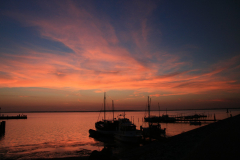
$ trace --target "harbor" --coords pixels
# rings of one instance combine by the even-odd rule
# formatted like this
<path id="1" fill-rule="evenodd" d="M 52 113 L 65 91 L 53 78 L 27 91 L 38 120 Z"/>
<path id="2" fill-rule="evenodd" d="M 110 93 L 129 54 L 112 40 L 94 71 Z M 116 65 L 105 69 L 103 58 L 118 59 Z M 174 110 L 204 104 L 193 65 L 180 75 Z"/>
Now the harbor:
<path id="1" fill-rule="evenodd" d="M 109 141 L 101 137 L 97 138 L 89 137 L 89 129 L 95 129 L 95 124 L 97 120 L 104 113 L 96 112 L 82 112 L 38 113 L 27 113 L 29 119 L 25 120 L 10 120 L 6 121 L 5 134 L 1 139 L 0 155 L 0 159 L 52 159 L 56 158 L 67 159 L 69 158 L 74 159 L 87 159 L 93 151 L 101 151 L 106 146 L 111 148 L 113 155 L 119 155 L 119 159 L 126 154 L 135 154 L 133 150 L 138 150 L 140 146 L 148 148 L 147 146 L 157 143 L 160 145 L 164 145 L 164 143 L 173 137 L 186 133 L 192 130 L 220 122 L 222 120 L 230 117 L 230 112 L 234 116 L 240 114 L 240 109 L 231 109 L 227 115 L 226 110 L 210 110 L 168 111 L 168 115 L 178 115 L 182 114 L 187 115 L 200 114 L 204 113 L 210 117 L 208 118 L 212 118 L 215 112 L 216 116 L 217 122 L 202 122 L 201 126 L 199 125 L 191 125 L 187 122 L 175 123 L 160 123 L 162 129 L 166 128 L 166 136 L 159 139 L 152 138 L 152 140 L 146 139 L 145 143 L 138 145 L 125 143 L 114 139 Z M 141 125 L 144 129 L 148 127 L 148 123 L 144 121 L 144 112 L 134 112 L 125 112 L 125 118 L 127 118 L 135 124 L 138 131 Z M 112 113 L 109 111 L 106 115 L 106 119 L 112 119 Z M 151 111 L 151 115 L 158 115 L 158 111 Z M 171 148 L 171 144 L 169 147 L 169 155 L 171 151 L 179 148 Z M 123 113 L 121 112 L 115 112 L 114 115 L 116 116 Z M 9 115 L 14 115 L 17 113 L 6 113 Z M 189 142 L 188 139 L 183 139 L 183 141 Z M 174 140 L 174 141 L 178 142 L 181 138 Z M 163 150 L 165 155 L 168 150 Z M 200 130 L 195 133 L 201 134 Z M 180 150 L 183 147 L 179 146 Z"/>

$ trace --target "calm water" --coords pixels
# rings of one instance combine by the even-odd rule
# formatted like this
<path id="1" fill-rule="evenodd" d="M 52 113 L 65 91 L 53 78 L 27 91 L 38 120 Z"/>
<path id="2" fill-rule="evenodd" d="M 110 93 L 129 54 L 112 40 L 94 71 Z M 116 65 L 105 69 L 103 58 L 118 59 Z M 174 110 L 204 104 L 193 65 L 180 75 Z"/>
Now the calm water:
<path id="1" fill-rule="evenodd" d="M 94 150 L 101 150 L 105 144 L 90 137 L 88 131 L 90 129 L 94 129 L 94 124 L 103 117 L 103 113 L 93 112 L 87 112 L 83 113 L 77 112 L 67 112 L 65 113 L 27 113 L 29 119 L 23 120 L 6 120 L 6 130 L 5 135 L 0 138 L 0 159 L 5 159 L 9 158 L 14 159 L 23 159 L 46 158 L 71 157 L 76 156 L 85 156 L 90 154 Z M 218 120 L 227 118 L 230 114 L 235 115 L 240 114 L 240 110 L 228 110 L 232 113 L 226 113 L 226 110 L 201 110 L 197 111 L 168 111 L 168 115 L 178 115 L 205 114 L 207 115 L 209 119 L 213 119 L 215 113 L 217 121 Z M 200 127 L 198 126 L 190 125 L 189 123 L 161 123 L 162 128 L 166 128 L 166 136 L 172 136 Z M 146 112 L 126 112 L 126 117 L 133 121 L 136 124 L 138 129 L 142 126 L 147 126 L 147 123 L 143 122 L 143 118 Z M 159 112 L 153 111 L 150 115 L 159 115 Z M 107 112 L 107 117 L 111 120 L 112 114 Z M 5 115 L 16 115 L 19 113 L 5 113 Z M 201 126 L 208 124 L 212 122 L 205 122 Z M 122 113 L 119 112 L 114 114 L 117 115 Z M 166 112 L 161 112 L 162 114 Z"/>

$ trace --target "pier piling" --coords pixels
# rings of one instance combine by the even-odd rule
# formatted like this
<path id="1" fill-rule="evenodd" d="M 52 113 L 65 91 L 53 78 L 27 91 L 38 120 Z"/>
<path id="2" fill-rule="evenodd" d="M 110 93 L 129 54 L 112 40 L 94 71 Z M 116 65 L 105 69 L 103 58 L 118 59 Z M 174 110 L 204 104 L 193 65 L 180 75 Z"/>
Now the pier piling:
<path id="1" fill-rule="evenodd" d="M 4 134 L 5 132 L 5 127 L 6 121 L 2 121 L 0 124 L 0 135 Z"/>

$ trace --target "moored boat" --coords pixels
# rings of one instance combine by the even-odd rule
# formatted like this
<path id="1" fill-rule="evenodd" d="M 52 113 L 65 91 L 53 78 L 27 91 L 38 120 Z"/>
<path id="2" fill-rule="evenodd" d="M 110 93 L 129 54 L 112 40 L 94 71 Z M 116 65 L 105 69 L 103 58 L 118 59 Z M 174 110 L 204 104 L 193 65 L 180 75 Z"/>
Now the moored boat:
<path id="1" fill-rule="evenodd" d="M 105 116 L 106 108 L 106 94 L 104 91 L 104 119 L 95 123 L 95 127 L 97 132 L 103 136 L 114 136 L 115 132 L 116 132 L 119 125 L 118 119 L 117 121 L 114 117 L 114 107 L 113 102 L 112 100 L 113 114 L 113 119 L 111 120 L 106 120 Z M 89 129 L 90 136 L 92 132 L 92 130 L 90 131 Z"/>
<path id="2" fill-rule="evenodd" d="M 148 98 L 148 117 L 144 117 L 145 122 L 153 122 L 151 123 L 156 122 L 163 122 L 168 123 L 175 122 L 177 119 L 175 117 L 171 117 L 167 114 L 167 110 L 166 109 L 166 113 L 164 116 L 164 113 L 161 117 L 160 114 L 160 107 L 158 102 L 159 112 L 159 116 L 150 116 L 150 109 L 151 99 L 149 102 L 149 96 Z"/>
<path id="3" fill-rule="evenodd" d="M 130 143 L 139 143 L 141 141 L 142 137 L 141 131 L 136 129 L 136 125 L 135 125 L 128 119 L 124 117 L 125 118 L 120 118 L 118 119 L 119 123 L 119 127 L 116 133 L 115 134 L 115 139 L 116 139 L 123 142 Z"/>

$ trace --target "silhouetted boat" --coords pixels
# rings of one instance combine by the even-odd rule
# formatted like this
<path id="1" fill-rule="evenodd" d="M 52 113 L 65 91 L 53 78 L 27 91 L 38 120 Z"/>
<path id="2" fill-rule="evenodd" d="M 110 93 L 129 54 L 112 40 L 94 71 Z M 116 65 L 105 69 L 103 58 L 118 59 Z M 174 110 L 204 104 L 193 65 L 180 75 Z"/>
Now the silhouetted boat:
<path id="1" fill-rule="evenodd" d="M 113 136 L 115 132 L 116 132 L 119 125 L 119 121 L 114 119 L 114 104 L 113 107 L 113 119 L 111 120 L 107 120 L 105 119 L 106 105 L 105 107 L 106 101 L 106 94 L 104 91 L 104 119 L 95 123 L 95 125 L 96 131 L 100 134 L 108 136 Z M 113 105 L 113 100 L 112 103 Z M 90 129 L 89 132 L 90 134 Z"/>
<path id="2" fill-rule="evenodd" d="M 130 143 L 136 143 L 140 142 L 142 138 L 142 134 L 141 134 L 140 130 L 138 130 L 136 129 L 136 125 L 133 124 L 129 119 L 125 118 L 125 114 L 124 113 L 124 118 L 120 118 L 118 119 L 119 123 L 119 126 L 117 132 L 115 134 L 114 138 L 120 141 Z"/>
<path id="3" fill-rule="evenodd" d="M 161 125 L 159 123 L 159 118 L 163 118 L 162 117 L 158 117 L 156 116 L 150 117 L 150 103 L 152 102 L 149 102 L 149 96 L 148 98 L 148 117 L 145 117 L 145 121 L 148 122 L 149 122 L 149 126 L 146 128 L 142 128 L 144 127 L 140 126 L 140 129 L 142 133 L 143 137 L 158 138 L 159 138 L 161 134 L 165 134 L 165 132 L 166 128 L 162 129 L 161 130 Z M 159 108 L 159 114 L 160 116 L 160 106 Z M 157 122 L 157 124 L 155 123 L 153 122 Z M 159 107 L 159 102 L 158 105 Z"/>
<path id="4" fill-rule="evenodd" d="M 140 129 L 144 138 L 147 137 L 154 138 L 158 139 L 157 138 L 161 137 L 161 135 L 165 135 L 166 131 L 166 128 L 162 129 L 160 124 L 159 123 L 155 124 L 157 123 L 153 123 L 149 122 L 149 127 L 143 128 L 145 127 L 140 126 Z"/>
<path id="5" fill-rule="evenodd" d="M 167 113 L 167 109 L 166 111 L 166 115 L 164 115 L 160 116 L 160 106 L 159 109 L 159 116 L 150 116 L 150 103 L 152 102 L 149 102 L 149 96 L 148 98 L 148 117 L 144 117 L 145 122 L 164 122 L 168 123 L 171 122 L 175 122 L 176 120 L 176 118 L 172 117 L 170 117 Z M 158 105 L 159 107 L 159 104 Z"/>

